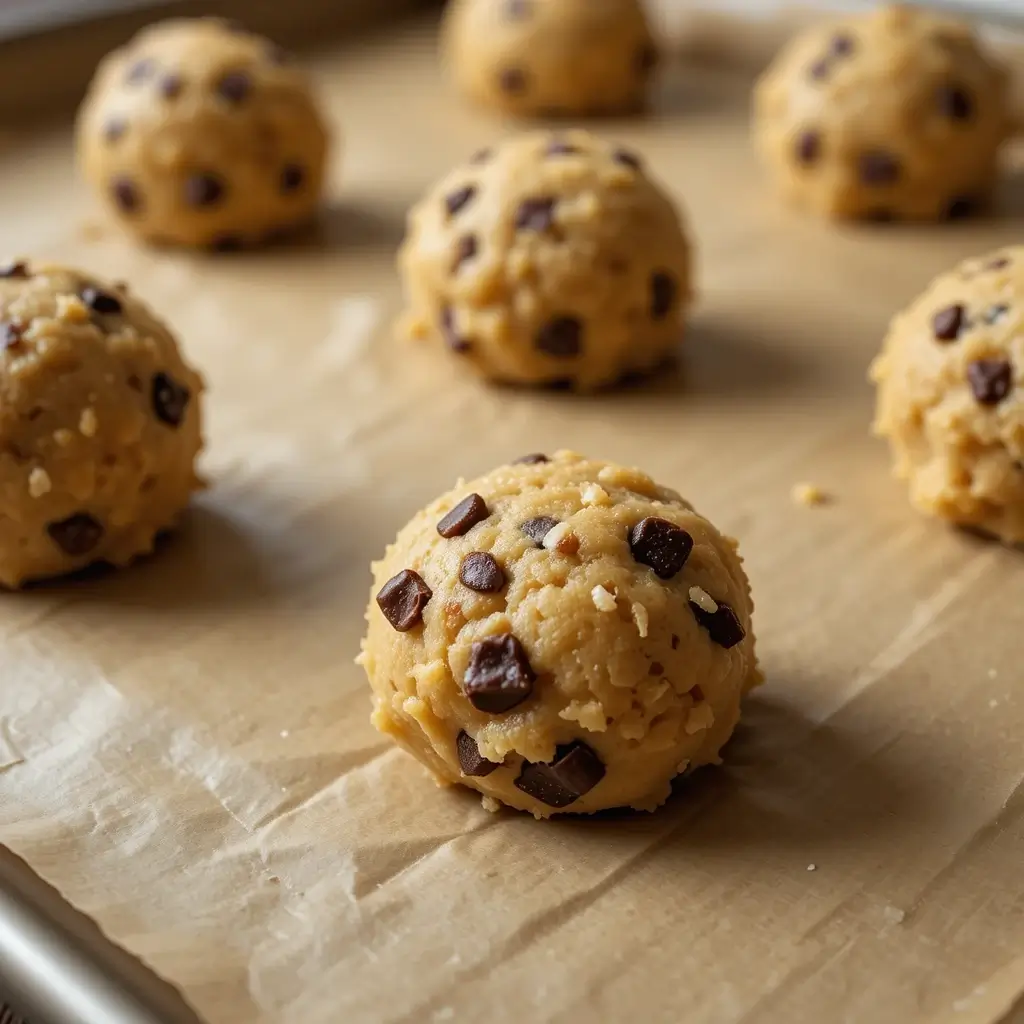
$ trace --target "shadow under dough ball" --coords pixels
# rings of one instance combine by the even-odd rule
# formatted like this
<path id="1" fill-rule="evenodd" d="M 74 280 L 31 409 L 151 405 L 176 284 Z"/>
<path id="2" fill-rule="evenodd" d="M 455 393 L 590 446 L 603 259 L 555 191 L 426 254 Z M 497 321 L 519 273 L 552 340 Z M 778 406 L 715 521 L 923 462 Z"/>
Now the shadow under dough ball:
<path id="1" fill-rule="evenodd" d="M 328 153 L 328 135 L 306 75 L 287 61 L 276 45 L 216 18 L 169 20 L 147 28 L 101 62 L 77 118 L 77 149 L 82 172 L 121 224 L 149 242 L 227 250 L 260 243 L 310 219 L 319 203 Z"/>
<path id="2" fill-rule="evenodd" d="M 451 0 L 444 25 L 444 53 L 449 72 L 464 95 L 484 105 L 521 116 L 598 116 L 634 112 L 644 108 L 650 79 L 659 58 L 640 0 Z"/>
<path id="3" fill-rule="evenodd" d="M 988 206 L 998 174 L 999 149 L 1011 133 L 1007 74 L 964 24 L 908 6 L 886 7 L 804 31 L 783 49 L 755 87 L 754 134 L 763 162 L 786 199 L 832 218 L 878 221 L 960 219 Z"/>
<path id="4" fill-rule="evenodd" d="M 480 152 L 439 182 L 410 213 L 407 236 L 398 257 L 408 305 L 407 325 L 411 335 L 428 339 L 483 377 L 502 382 L 592 390 L 660 366 L 682 339 L 682 318 L 691 295 L 691 254 L 680 211 L 646 172 L 636 153 L 608 144 L 583 130 L 527 133 Z"/>
<path id="5" fill-rule="evenodd" d="M 424 764 L 442 784 L 463 783 L 487 797 L 543 818 L 557 812 L 587 813 L 620 806 L 652 811 L 669 797 L 673 777 L 717 760 L 739 717 L 742 697 L 761 680 L 755 658 L 750 587 L 734 544 L 685 501 L 638 470 L 565 452 L 525 457 L 445 494 L 411 519 L 373 569 L 374 580 L 360 659 L 372 686 L 373 724 Z"/>
<path id="6" fill-rule="evenodd" d="M 9 587 L 78 570 L 97 561 L 120 566 L 152 550 L 156 536 L 173 525 L 199 483 L 193 465 L 202 443 L 199 402 L 203 386 L 200 376 L 184 362 L 174 336 L 124 285 L 111 285 L 75 270 L 21 261 L 0 266 L 0 383 L 4 397 L 0 431 L 0 584 Z"/>
<path id="7" fill-rule="evenodd" d="M 1014 545 L 1024 542 L 1024 247 L 1012 247 L 970 260 L 935 279 L 926 291 L 894 320 L 870 374 L 878 387 L 875 432 L 889 441 L 896 476 L 907 481 L 912 503 L 921 511 L 982 532 Z"/>

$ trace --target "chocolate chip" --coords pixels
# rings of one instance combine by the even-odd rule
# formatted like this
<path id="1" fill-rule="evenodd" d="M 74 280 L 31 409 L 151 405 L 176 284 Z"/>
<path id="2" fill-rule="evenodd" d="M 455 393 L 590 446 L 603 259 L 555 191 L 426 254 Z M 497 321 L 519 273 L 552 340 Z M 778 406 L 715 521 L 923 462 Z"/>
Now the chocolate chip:
<path id="1" fill-rule="evenodd" d="M 102 538 L 104 531 L 103 526 L 92 516 L 84 512 L 80 512 L 60 521 L 48 524 L 46 528 L 48 535 L 64 553 L 72 557 L 79 557 L 87 554 L 95 548 Z"/>
<path id="2" fill-rule="evenodd" d="M 970 94 L 964 89 L 958 86 L 944 85 L 937 90 L 936 97 L 936 102 L 941 113 L 952 120 L 961 121 L 969 120 L 972 116 L 974 111 L 974 103 Z"/>
<path id="3" fill-rule="evenodd" d="M 490 512 L 483 498 L 478 493 L 472 493 L 460 502 L 437 523 L 437 531 L 441 536 L 448 539 L 464 535 L 474 526 L 488 518 Z"/>
<path id="4" fill-rule="evenodd" d="M 695 703 L 705 700 L 705 696 L 702 689 L 699 685 L 696 684 L 690 689 L 689 694 Z"/>
<path id="5" fill-rule="evenodd" d="M 136 211 L 140 205 L 140 199 L 138 191 L 132 180 L 124 176 L 119 176 L 112 180 L 110 186 L 110 193 L 115 203 L 123 212 L 128 213 Z"/>
<path id="6" fill-rule="evenodd" d="M 861 179 L 865 184 L 876 185 L 892 184 L 899 178 L 901 170 L 898 160 L 891 154 L 882 150 L 868 150 L 861 154 L 858 165 Z"/>
<path id="7" fill-rule="evenodd" d="M 385 617 L 397 632 L 408 632 L 422 622 L 423 610 L 433 595 L 431 590 L 419 574 L 407 568 L 386 582 L 376 596 L 376 601 Z"/>
<path id="8" fill-rule="evenodd" d="M 514 635 L 506 633 L 485 638 L 472 645 L 468 666 L 463 679 L 463 691 L 476 709 L 489 714 L 502 714 L 526 700 L 531 694 L 536 677 L 523 647 Z"/>
<path id="9" fill-rule="evenodd" d="M 827 77 L 830 70 L 830 64 L 827 58 L 822 58 L 813 63 L 810 67 L 808 71 L 809 76 L 815 80 L 821 80 Z"/>
<path id="10" fill-rule="evenodd" d="M 676 300 L 678 289 L 674 276 L 659 270 L 653 274 L 651 280 L 651 315 L 654 320 L 662 320 L 670 313 Z"/>
<path id="11" fill-rule="evenodd" d="M 130 83 L 137 84 L 152 76 L 156 69 L 156 64 L 152 59 L 144 58 L 133 63 L 129 68 L 125 79 Z"/>
<path id="12" fill-rule="evenodd" d="M 151 388 L 151 399 L 154 412 L 159 420 L 172 427 L 178 427 L 183 420 L 191 395 L 187 387 L 178 383 L 165 373 L 159 372 L 154 375 Z"/>
<path id="13" fill-rule="evenodd" d="M 557 747 L 554 760 L 548 763 L 537 763 L 525 762 L 514 784 L 521 791 L 550 807 L 561 808 L 568 806 L 595 787 L 605 775 L 605 766 L 595 752 L 581 740 Z"/>
<path id="14" fill-rule="evenodd" d="M 174 99 L 181 93 L 184 83 L 180 75 L 173 73 L 169 73 L 162 78 L 159 86 L 159 90 L 162 96 L 167 99 Z"/>
<path id="15" fill-rule="evenodd" d="M 505 583 L 505 573 L 491 554 L 481 552 L 472 552 L 465 557 L 461 564 L 459 574 L 460 581 L 468 588 L 481 593 L 494 593 L 500 591 Z"/>
<path id="16" fill-rule="evenodd" d="M 642 74 L 650 72 L 658 65 L 659 55 L 657 48 L 653 44 L 649 42 L 641 45 L 636 54 L 635 61 L 635 68 Z"/>
<path id="17" fill-rule="evenodd" d="M 1013 383 L 1013 373 L 1011 365 L 1006 359 L 982 359 L 971 362 L 967 369 L 968 380 L 973 394 L 977 402 L 983 405 L 995 405 L 1002 401 L 1010 393 Z"/>
<path id="18" fill-rule="evenodd" d="M 252 86 L 252 80 L 246 72 L 237 70 L 226 73 L 217 83 L 216 91 L 223 99 L 236 104 L 243 102 L 250 93 Z"/>
<path id="19" fill-rule="evenodd" d="M 530 16 L 532 12 L 532 5 L 531 0 L 505 0 L 504 11 L 506 17 L 510 20 L 521 20 Z"/>
<path id="20" fill-rule="evenodd" d="M 121 313 L 123 308 L 120 299 L 111 294 L 93 286 L 85 286 L 81 292 L 81 299 L 93 312 L 104 315 L 116 315 Z"/>
<path id="21" fill-rule="evenodd" d="M 996 323 L 1003 319 L 1009 311 L 1009 307 L 1004 304 L 996 304 L 987 308 L 981 317 L 985 323 L 991 325 Z"/>
<path id="22" fill-rule="evenodd" d="M 552 226 L 554 218 L 555 199 L 551 197 L 527 198 L 518 207 L 515 218 L 515 229 L 520 230 L 530 230 L 540 232 L 544 232 Z"/>
<path id="23" fill-rule="evenodd" d="M 483 777 L 488 775 L 499 767 L 499 763 L 489 761 L 480 754 L 476 741 L 463 730 L 459 732 L 456 743 L 457 753 L 462 774 L 469 777 Z"/>
<path id="24" fill-rule="evenodd" d="M 698 624 L 708 632 L 712 641 L 716 644 L 726 649 L 733 647 L 744 639 L 745 633 L 733 609 L 727 604 L 723 602 L 716 602 L 718 606 L 716 612 L 712 613 L 706 611 L 694 602 L 690 601 L 689 606 Z"/>
<path id="25" fill-rule="evenodd" d="M 127 126 L 126 121 L 122 118 L 115 117 L 107 120 L 104 125 L 102 132 L 103 139 L 108 143 L 113 143 L 120 139 L 125 133 Z"/>
<path id="26" fill-rule="evenodd" d="M 616 148 L 612 154 L 612 159 L 616 162 L 635 170 L 639 171 L 642 166 L 642 162 L 638 155 L 624 148 Z"/>
<path id="27" fill-rule="evenodd" d="M 550 461 L 548 457 L 541 453 L 532 453 L 514 460 L 513 464 L 523 464 L 532 465 L 546 463 Z"/>
<path id="28" fill-rule="evenodd" d="M 190 205 L 198 207 L 212 206 L 219 202 L 223 196 L 225 190 L 223 182 L 217 175 L 203 172 L 191 175 L 186 180 L 184 186 L 184 194 L 186 202 Z"/>
<path id="29" fill-rule="evenodd" d="M 455 325 L 454 314 L 450 307 L 445 306 L 442 310 L 440 320 L 440 327 L 443 338 L 450 349 L 459 354 L 464 354 L 472 348 L 471 342 L 459 335 Z"/>
<path id="30" fill-rule="evenodd" d="M 985 269 L 991 271 L 1002 269 L 1010 265 L 1011 261 L 1008 257 L 999 257 L 992 260 L 985 265 Z"/>
<path id="31" fill-rule="evenodd" d="M 546 516 L 539 516 L 523 522 L 519 527 L 520 531 L 529 537 L 538 547 L 543 546 L 543 541 L 552 528 L 558 525 L 559 520 Z"/>
<path id="32" fill-rule="evenodd" d="M 937 311 L 932 318 L 932 327 L 935 340 L 946 342 L 956 340 L 965 325 L 965 307 L 960 304 L 954 304 Z"/>
<path id="33" fill-rule="evenodd" d="M 981 203 L 975 197 L 967 196 L 959 196 L 951 200 L 946 210 L 946 218 L 949 220 L 961 220 L 975 215 L 981 207 Z"/>
<path id="34" fill-rule="evenodd" d="M 519 94 L 525 91 L 526 87 L 526 77 L 524 72 L 520 68 L 510 67 L 502 70 L 499 76 L 499 84 L 501 89 L 506 93 Z"/>
<path id="35" fill-rule="evenodd" d="M 637 562 L 651 567 L 659 578 L 667 580 L 676 575 L 684 566 L 693 548 L 693 539 L 689 533 L 667 520 L 657 517 L 646 517 L 633 527 L 629 536 L 629 543 L 632 556 Z"/>
<path id="36" fill-rule="evenodd" d="M 831 53 L 837 57 L 845 57 L 852 53 L 855 47 L 855 41 L 851 35 L 844 33 L 838 33 L 833 37 L 830 48 Z"/>
<path id="37" fill-rule="evenodd" d="M 456 190 L 445 197 L 445 204 L 447 211 L 450 216 L 454 216 L 473 199 L 476 194 L 477 190 L 475 186 L 470 185 Z"/>
<path id="38" fill-rule="evenodd" d="M 535 345 L 537 349 L 555 358 L 571 358 L 579 355 L 582 348 L 583 327 L 579 319 L 571 316 L 561 316 L 553 319 L 541 328 L 535 338 Z"/>
<path id="39" fill-rule="evenodd" d="M 22 340 L 23 334 L 26 328 L 26 324 L 20 320 L 12 320 L 0 322 L 0 348 L 5 349 L 17 348 Z"/>
<path id="40" fill-rule="evenodd" d="M 820 156 L 821 146 L 821 137 L 817 131 L 809 130 L 801 133 L 796 140 L 795 155 L 798 162 L 804 166 L 808 166 L 816 162 Z"/>
<path id="41" fill-rule="evenodd" d="M 579 151 L 578 147 L 562 140 L 556 139 L 548 144 L 545 150 L 545 155 L 550 157 L 577 154 Z"/>
<path id="42" fill-rule="evenodd" d="M 478 243 L 475 235 L 465 235 L 459 239 L 452 265 L 452 274 L 457 273 L 464 262 L 471 259 L 477 254 L 478 248 Z"/>
<path id="43" fill-rule="evenodd" d="M 469 162 L 472 165 L 478 165 L 487 162 L 493 154 L 493 149 L 486 147 L 477 151 L 470 157 Z"/>
<path id="44" fill-rule="evenodd" d="M 298 191 L 304 184 L 306 180 L 306 173 L 304 168 L 298 164 L 292 163 L 284 166 L 281 171 L 279 181 L 280 191 L 284 194 L 289 194 Z"/>
<path id="45" fill-rule="evenodd" d="M 25 279 L 30 276 L 27 264 L 23 261 L 12 261 L 0 266 L 0 278 L 11 279 Z"/>
<path id="46" fill-rule="evenodd" d="M 650 666 L 648 674 L 652 676 L 659 676 L 663 674 L 665 670 L 661 662 L 653 661 Z"/>

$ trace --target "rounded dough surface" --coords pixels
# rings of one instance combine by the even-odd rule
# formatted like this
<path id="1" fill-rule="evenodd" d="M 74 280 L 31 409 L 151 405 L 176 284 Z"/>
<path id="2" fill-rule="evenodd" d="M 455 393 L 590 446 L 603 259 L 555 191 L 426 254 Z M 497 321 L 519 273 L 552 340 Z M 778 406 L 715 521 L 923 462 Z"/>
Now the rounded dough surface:
<path id="1" fill-rule="evenodd" d="M 580 131 L 527 133 L 481 152 L 446 177 L 410 212 L 407 236 L 399 257 L 409 309 L 407 327 L 414 336 L 431 338 L 485 377 L 511 383 L 568 386 L 585 391 L 610 384 L 630 373 L 648 371 L 664 361 L 681 340 L 681 316 L 691 297 L 691 255 L 680 214 L 668 196 L 649 178 L 636 154 Z"/>
<path id="2" fill-rule="evenodd" d="M 560 811 L 582 814 L 624 805 L 651 811 L 668 797 L 674 776 L 715 761 L 739 718 L 741 698 L 757 681 L 750 588 L 734 545 L 680 497 L 639 471 L 561 451 L 548 460 L 536 455 L 458 486 L 417 514 L 373 567 L 374 581 L 361 660 L 373 688 L 373 723 L 428 767 L 441 783 L 461 783 L 510 806 L 544 817 Z"/>
<path id="3" fill-rule="evenodd" d="M 78 159 L 86 177 L 121 223 L 152 243 L 231 249 L 260 242 L 312 217 L 322 189 L 328 146 L 327 132 L 305 75 L 284 61 L 280 49 L 269 42 L 218 19 L 173 19 L 148 28 L 102 61 L 79 114 L 77 132 Z"/>
<path id="4" fill-rule="evenodd" d="M 787 199 L 834 218 L 939 220 L 966 216 L 987 206 L 998 172 L 998 152 L 1011 130 L 1005 70 L 981 49 L 969 26 L 908 7 L 887 7 L 802 32 L 782 50 L 755 89 L 755 137 L 764 160 Z"/>
<path id="5" fill-rule="evenodd" d="M 477 102 L 520 116 L 605 115 L 636 111 L 644 106 L 648 83 L 657 62 L 657 53 L 640 0 L 452 0 L 447 15 L 444 35 L 447 60 L 459 89 Z"/>
<path id="6" fill-rule="evenodd" d="M 152 549 L 156 535 L 173 525 L 198 483 L 192 464 L 201 446 L 199 398 L 203 381 L 182 359 L 173 335 L 143 304 L 119 287 L 72 269 L 18 262 L 0 267 L 0 584 L 15 588 L 24 582 L 64 574 L 101 560 L 119 566 Z"/>
<path id="7" fill-rule="evenodd" d="M 909 308 L 895 317 L 871 373 L 877 385 L 876 433 L 889 439 L 896 475 L 908 481 L 912 503 L 922 511 L 987 533 L 1010 543 L 1024 543 L 1024 247 L 1014 247 L 966 261 L 953 271 L 939 276 Z"/>

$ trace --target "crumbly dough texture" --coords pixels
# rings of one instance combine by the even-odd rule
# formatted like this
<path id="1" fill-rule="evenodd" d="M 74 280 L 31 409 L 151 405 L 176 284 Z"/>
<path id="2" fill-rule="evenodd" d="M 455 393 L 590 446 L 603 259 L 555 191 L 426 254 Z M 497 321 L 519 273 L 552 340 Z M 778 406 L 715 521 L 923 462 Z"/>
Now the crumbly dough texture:
<path id="1" fill-rule="evenodd" d="M 760 680 L 755 658 L 750 588 L 735 546 L 675 492 L 659 486 L 644 472 L 562 451 L 549 460 L 505 465 L 472 482 L 462 483 L 417 514 L 373 567 L 374 582 L 367 617 L 369 626 L 360 657 L 373 689 L 373 723 L 428 767 L 440 783 L 461 783 L 508 805 L 545 817 L 558 811 L 581 814 L 624 805 L 651 811 L 668 797 L 674 776 L 715 761 L 739 718 L 741 697 Z M 535 676 L 529 696 L 499 714 L 479 709 L 466 693 L 473 674 L 475 644 L 509 634 L 516 639 Z M 693 538 L 693 548 L 680 570 L 660 574 L 639 560 L 631 534 L 648 516 L 667 521 Z M 397 631 L 375 599 L 387 582 L 408 569 L 419 576 L 432 595 Z M 731 605 L 739 630 L 721 647 L 694 611 L 693 599 Z M 571 791 L 560 800 L 522 778 L 575 749 L 575 770 L 555 774 Z M 473 493 L 484 503 L 463 535 L 441 537 L 438 522 Z M 466 566 L 490 555 L 501 572 L 482 593 L 466 585 Z M 487 774 L 465 774 L 482 763 Z"/>
<path id="2" fill-rule="evenodd" d="M 121 223 L 152 243 L 229 249 L 257 243 L 310 219 L 321 194 L 328 147 L 327 132 L 306 78 L 274 45 L 223 20 L 211 19 L 173 19 L 148 28 L 102 61 L 79 114 L 77 133 L 78 157 L 83 173 Z"/>
<path id="3" fill-rule="evenodd" d="M 1009 543 L 1024 543 L 1024 256 L 1024 247 L 1012 247 L 970 260 L 936 279 L 912 305 L 893 319 L 881 353 L 870 372 L 877 385 L 876 433 L 889 440 L 896 475 L 909 483 L 911 501 L 919 510 L 989 534 Z"/>
<path id="4" fill-rule="evenodd" d="M 452 0 L 446 19 L 443 44 L 452 75 L 463 93 L 478 102 L 518 116 L 598 116 L 637 111 L 645 105 L 649 80 L 657 62 L 657 53 L 640 0 Z"/>
<path id="5" fill-rule="evenodd" d="M 0 267 L 0 583 L 8 587 L 73 571 L 100 560 L 119 566 L 152 549 L 156 534 L 172 526 L 198 483 L 192 464 L 201 446 L 200 408 L 201 377 L 183 361 L 172 333 L 122 286 L 109 285 L 76 270 L 20 261 Z"/>
<path id="6" fill-rule="evenodd" d="M 483 376 L 502 382 L 567 386 L 585 391 L 614 383 L 627 374 L 647 371 L 661 364 L 680 342 L 682 317 L 691 295 L 691 255 L 681 215 L 670 199 L 647 174 L 638 155 L 580 131 L 526 133 L 480 153 L 443 179 L 410 213 L 407 236 L 399 258 L 408 303 L 407 332 L 432 340 Z"/>
<path id="7" fill-rule="evenodd" d="M 917 9 L 891 6 L 806 30 L 784 48 L 755 89 L 755 137 L 764 160 L 787 199 L 833 218 L 939 220 L 966 216 L 987 206 L 998 172 L 998 149 L 1011 132 L 1006 72 L 980 45 L 967 25 Z"/>

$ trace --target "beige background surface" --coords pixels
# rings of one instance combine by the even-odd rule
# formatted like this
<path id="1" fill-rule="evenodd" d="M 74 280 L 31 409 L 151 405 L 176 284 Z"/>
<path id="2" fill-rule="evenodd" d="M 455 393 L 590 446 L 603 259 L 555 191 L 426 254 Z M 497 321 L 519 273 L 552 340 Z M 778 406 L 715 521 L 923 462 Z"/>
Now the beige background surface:
<path id="1" fill-rule="evenodd" d="M 701 296 L 678 373 L 625 393 L 589 398 L 484 389 L 432 353 L 396 341 L 388 330 L 400 300 L 391 264 L 407 207 L 438 174 L 509 127 L 461 107 L 441 84 L 428 31 L 415 28 L 325 55 L 315 69 L 346 145 L 321 235 L 286 250 L 218 259 L 139 251 L 115 233 L 96 231 L 62 131 L 11 138 L 0 158 L 4 247 L 124 277 L 171 321 L 210 380 L 208 492 L 160 556 L 123 572 L 0 598 L 0 837 L 112 935 L 177 983 L 211 1022 L 463 1021 L 914 1022 L 1006 1022 L 1024 989 L 1024 810 L 1019 608 L 1024 597 L 1022 557 L 915 517 L 867 428 L 873 400 L 864 373 L 892 312 L 955 259 L 1021 237 L 1024 195 L 1011 180 L 1000 220 L 936 229 L 831 228 L 780 209 L 766 192 L 747 146 L 747 80 L 734 70 L 670 68 L 651 118 L 601 129 L 637 148 L 688 209 L 699 246 Z M 752 578 L 767 686 L 753 699 L 724 769 L 703 772 L 660 814 L 541 824 L 514 814 L 487 814 L 469 793 L 437 791 L 415 763 L 372 732 L 365 683 L 355 665 L 369 564 L 412 512 L 455 480 L 524 452 L 565 446 L 644 467 L 740 539 Z M 795 508 L 789 488 L 808 479 L 836 496 L 824 509 Z"/>

